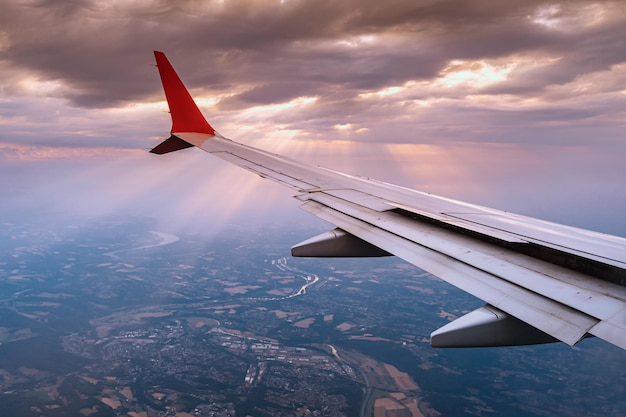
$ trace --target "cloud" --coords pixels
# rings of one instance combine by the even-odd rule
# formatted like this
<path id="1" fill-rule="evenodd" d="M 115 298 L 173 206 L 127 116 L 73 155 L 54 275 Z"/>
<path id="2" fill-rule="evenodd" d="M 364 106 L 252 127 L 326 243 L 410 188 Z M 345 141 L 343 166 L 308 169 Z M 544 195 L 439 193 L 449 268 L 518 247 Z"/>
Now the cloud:
<path id="1" fill-rule="evenodd" d="M 340 89 L 347 96 L 359 90 L 380 88 L 385 85 L 434 77 L 454 59 L 475 60 L 523 54 L 566 57 L 561 62 L 526 73 L 534 82 L 533 88 L 572 80 L 577 75 L 607 68 L 625 59 L 620 30 L 625 20 L 617 18 L 619 3 L 599 3 L 595 24 L 577 23 L 589 3 L 572 1 L 552 12 L 556 28 L 537 23 L 542 10 L 550 10 L 546 2 L 505 3 L 496 1 L 441 2 L 423 1 L 395 1 L 390 4 L 373 1 L 275 1 L 171 2 L 146 0 L 122 2 L 75 1 L 71 2 L 29 1 L 11 1 L 0 19 L 5 32 L 4 55 L 12 67 L 45 80 L 58 82 L 66 88 L 65 97 L 80 107 L 105 107 L 147 98 L 158 93 L 154 80 L 146 77 L 151 49 L 167 50 L 191 86 L 203 86 L 220 92 L 244 83 L 253 86 L 245 97 L 264 102 L 274 99 L 279 89 L 285 97 L 311 95 L 316 90 Z"/>
<path id="2" fill-rule="evenodd" d="M 626 118 L 626 49 L 622 48 L 626 6 L 622 1 L 506 2 L 495 0 L 442 1 L 391 0 L 383 3 L 371 0 L 231 0 L 198 1 L 128 0 L 124 2 L 27 0 L 4 1 L 0 22 L 0 159 L 13 167 L 21 164 L 55 173 L 50 167 L 125 157 L 144 168 L 146 152 L 168 134 L 169 120 L 152 54 L 155 49 L 165 51 L 213 124 L 225 136 L 317 163 L 449 195 L 494 203 L 490 196 L 498 196 L 503 207 L 519 193 L 532 193 L 531 187 L 545 186 L 537 195 L 549 196 L 547 177 L 561 182 L 560 188 L 574 195 L 580 183 L 604 191 L 596 193 L 619 208 L 626 204 L 608 192 L 614 178 L 626 177 L 621 157 L 626 151 L 623 122 Z M 570 149 L 580 149 L 584 158 L 574 157 Z M 92 181 L 104 185 L 96 174 Z"/>

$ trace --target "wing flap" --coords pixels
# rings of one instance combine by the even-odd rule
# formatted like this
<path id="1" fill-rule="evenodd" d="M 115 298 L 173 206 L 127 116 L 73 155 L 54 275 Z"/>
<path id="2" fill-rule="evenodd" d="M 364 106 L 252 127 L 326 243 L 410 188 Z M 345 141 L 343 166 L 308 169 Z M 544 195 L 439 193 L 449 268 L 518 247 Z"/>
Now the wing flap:
<path id="1" fill-rule="evenodd" d="M 299 199 L 313 200 L 337 210 L 368 222 L 373 225 L 479 269 L 537 293 L 543 293 L 561 303 L 601 319 L 608 319 L 626 306 L 626 288 L 608 283 L 599 283 L 582 274 L 497 246 L 483 242 L 428 224 L 418 224 L 413 220 L 391 212 L 382 213 L 373 211 L 344 200 L 337 199 L 324 193 L 315 193 Z"/>
<path id="2" fill-rule="evenodd" d="M 439 221 L 454 226 L 473 231 L 480 234 L 485 235 L 510 243 L 526 244 L 529 241 L 523 239 L 519 236 L 509 232 L 496 229 L 480 224 L 465 221 L 452 217 L 446 213 L 432 213 L 421 210 L 417 208 L 411 207 L 401 204 L 387 202 L 388 205 L 434 220 Z"/>
<path id="3" fill-rule="evenodd" d="M 593 327 L 589 332 L 589 333 L 624 349 L 626 349 L 626 309 L 623 309 L 610 318 L 602 321 Z"/>
<path id="4" fill-rule="evenodd" d="M 626 308 L 626 295 L 623 287 L 608 283 L 599 283 L 581 274 L 516 253 L 507 253 L 500 248 L 494 249 L 489 245 L 425 224 L 418 227 L 409 224 L 410 220 L 391 212 L 380 213 L 322 193 L 299 197 L 305 201 L 304 209 L 340 227 L 350 233 L 406 260 L 411 263 L 476 296 L 529 324 L 569 344 L 574 344 L 594 328 L 593 334 L 615 344 L 624 343 L 624 333 L 619 331 L 619 321 L 615 315 Z"/>
<path id="5" fill-rule="evenodd" d="M 495 277 L 490 274 L 466 264 L 452 259 L 448 256 L 397 235 L 364 221 L 331 208 L 315 201 L 307 201 L 301 206 L 304 210 L 336 225 L 349 233 L 354 235 L 425 270 L 430 273 L 473 295 L 572 346 L 581 339 L 599 320 L 506 281 Z"/>

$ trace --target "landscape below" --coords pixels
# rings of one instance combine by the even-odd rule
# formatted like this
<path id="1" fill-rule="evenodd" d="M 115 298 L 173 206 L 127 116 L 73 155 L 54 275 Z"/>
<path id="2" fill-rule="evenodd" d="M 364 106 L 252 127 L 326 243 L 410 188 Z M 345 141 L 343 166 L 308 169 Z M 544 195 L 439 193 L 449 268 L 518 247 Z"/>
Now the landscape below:
<path id="1" fill-rule="evenodd" d="M 37 416 L 291 416 L 454 416 L 469 415 L 546 416 L 616 416 L 626 414 L 625 352 L 599 340 L 585 340 L 573 349 L 563 344 L 509 348 L 445 350 L 430 348 L 429 332 L 483 303 L 396 258 L 374 259 L 289 259 L 289 246 L 321 231 L 302 225 L 280 228 L 231 225 L 210 234 L 161 231 L 150 218 L 111 218 L 96 219 L 87 225 L 5 222 L 0 228 L 0 296 L 0 409 L 4 415 Z"/>

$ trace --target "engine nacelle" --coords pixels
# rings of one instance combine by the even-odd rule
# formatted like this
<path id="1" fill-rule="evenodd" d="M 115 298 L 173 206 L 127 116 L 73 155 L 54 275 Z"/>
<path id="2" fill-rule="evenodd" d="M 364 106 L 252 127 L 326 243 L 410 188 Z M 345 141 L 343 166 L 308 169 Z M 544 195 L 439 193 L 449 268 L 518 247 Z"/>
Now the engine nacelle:
<path id="1" fill-rule="evenodd" d="M 436 347 L 484 347 L 507 346 L 540 344 L 558 342 L 557 339 L 490 305 L 486 305 L 451 322 L 435 331 L 431 335 L 431 346 Z"/>

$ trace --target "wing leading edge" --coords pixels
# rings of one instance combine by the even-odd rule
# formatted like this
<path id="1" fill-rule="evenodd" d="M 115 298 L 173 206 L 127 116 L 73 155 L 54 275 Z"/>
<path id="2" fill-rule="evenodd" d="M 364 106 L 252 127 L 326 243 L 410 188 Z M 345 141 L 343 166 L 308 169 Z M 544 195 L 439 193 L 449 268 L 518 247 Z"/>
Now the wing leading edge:
<path id="1" fill-rule="evenodd" d="M 378 256 L 395 255 L 484 300 L 487 305 L 440 328 L 431 335 L 431 345 L 439 347 L 491 346 L 516 345 L 562 341 L 572 346 L 585 337 L 596 336 L 626 350 L 626 239 L 547 222 L 419 192 L 390 184 L 358 177 L 303 163 L 229 140 L 218 134 L 205 119 L 164 54 L 154 52 L 172 118 L 171 136 L 150 152 L 161 154 L 194 146 L 254 173 L 294 189 L 303 209 L 335 225 L 339 228 L 292 247 L 293 256 Z"/>

